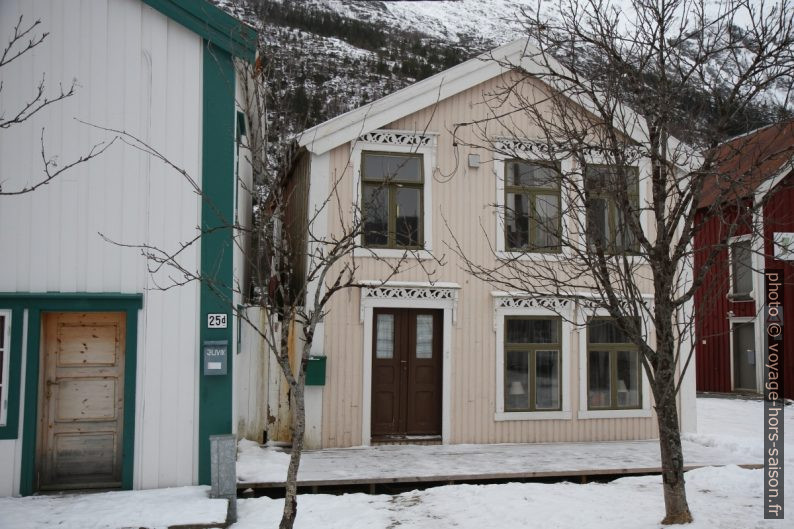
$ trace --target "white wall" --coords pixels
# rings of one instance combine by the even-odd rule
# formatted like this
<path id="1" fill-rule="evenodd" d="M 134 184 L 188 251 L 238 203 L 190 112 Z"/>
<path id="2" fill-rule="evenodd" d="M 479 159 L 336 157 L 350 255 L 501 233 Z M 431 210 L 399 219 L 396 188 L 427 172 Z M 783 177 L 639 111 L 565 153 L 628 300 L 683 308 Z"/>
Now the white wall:
<path id="1" fill-rule="evenodd" d="M 98 158 L 67 173 L 33 193 L 17 197 L 0 197 L 0 291 L 122 292 L 144 294 L 144 309 L 139 315 L 134 487 L 143 488 L 190 484 L 197 478 L 196 449 L 198 378 L 198 284 L 159 292 L 176 274 L 170 269 L 151 276 L 138 250 L 118 247 L 103 240 L 99 233 L 124 244 L 146 244 L 172 251 L 196 235 L 200 219 L 200 202 L 185 179 L 167 166 L 119 142 Z M 48 154 L 66 164 L 109 135 L 75 120 L 80 119 L 97 125 L 125 130 L 144 140 L 200 181 L 201 155 L 202 50 L 201 38 L 137 0 L 95 0 L 79 2 L 52 0 L 3 0 L 0 4 L 0 43 L 5 44 L 21 12 L 26 23 L 41 19 L 40 31 L 51 33 L 39 47 L 2 70 L 1 113 L 8 115 L 32 94 L 44 73 L 49 97 L 76 79 L 76 95 L 43 110 L 28 122 L 0 132 L 0 178 L 5 191 L 34 182 L 42 175 L 40 135 L 43 126 Z M 184 251 L 180 262 L 197 271 L 199 246 Z M 0 466 L 7 468 L 15 442 L 0 442 Z M 18 487 L 12 484 L 13 472 L 0 472 L 0 495 Z"/>

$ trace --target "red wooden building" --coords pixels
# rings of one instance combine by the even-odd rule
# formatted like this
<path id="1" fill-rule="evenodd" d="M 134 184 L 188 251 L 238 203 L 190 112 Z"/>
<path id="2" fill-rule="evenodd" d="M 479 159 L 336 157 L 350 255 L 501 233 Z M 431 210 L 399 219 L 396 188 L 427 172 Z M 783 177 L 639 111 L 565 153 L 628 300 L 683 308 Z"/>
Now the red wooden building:
<path id="1" fill-rule="evenodd" d="M 794 185 L 794 121 L 787 121 L 760 129 L 733 139 L 720 146 L 721 160 L 717 177 L 705 186 L 699 214 L 704 225 L 695 238 L 695 270 L 704 268 L 714 245 L 723 246 L 695 298 L 696 330 L 696 371 L 698 391 L 732 392 L 737 391 L 762 392 L 766 354 L 762 311 L 764 296 L 764 269 L 783 270 L 784 284 L 783 372 L 785 381 L 784 396 L 794 399 Z M 719 207 L 720 215 L 709 214 Z"/>

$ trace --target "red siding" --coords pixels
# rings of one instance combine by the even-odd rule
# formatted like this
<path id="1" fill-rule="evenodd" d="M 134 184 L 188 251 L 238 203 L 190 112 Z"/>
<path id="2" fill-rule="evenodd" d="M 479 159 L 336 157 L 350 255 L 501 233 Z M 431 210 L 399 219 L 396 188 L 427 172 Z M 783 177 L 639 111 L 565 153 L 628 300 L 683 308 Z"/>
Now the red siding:
<path id="1" fill-rule="evenodd" d="M 729 285 L 728 250 L 722 250 L 713 266 L 707 273 L 703 284 L 695 297 L 696 333 L 696 382 L 698 391 L 731 392 L 730 337 L 728 314 L 732 310 L 735 316 L 755 316 L 755 302 L 735 302 L 728 299 Z M 773 256 L 772 233 L 777 232 L 794 232 L 794 189 L 787 185 L 779 185 L 767 204 L 764 212 L 765 224 L 764 228 L 766 263 L 766 268 L 783 268 L 785 277 L 784 296 L 784 359 L 784 377 L 793 382 L 785 386 L 784 394 L 789 398 L 794 398 L 794 263 L 775 260 Z M 707 220 L 695 238 L 695 269 L 699 271 L 703 267 L 711 246 L 725 241 L 726 223 L 717 217 Z M 729 213 L 724 216 L 729 220 L 736 216 Z M 764 328 L 757 326 L 756 332 L 762 332 Z M 789 176 L 784 184 L 794 177 Z M 756 299 L 763 293 L 756 293 Z"/>
<path id="2" fill-rule="evenodd" d="M 794 232 L 794 190 L 791 185 L 794 181 L 794 173 L 790 173 L 776 188 L 773 195 L 765 206 L 764 216 L 766 220 L 764 227 L 766 261 L 766 267 L 770 269 L 782 269 L 784 273 L 784 329 L 783 333 L 784 367 L 784 396 L 788 398 L 794 398 L 794 262 L 774 259 L 773 236 L 774 232 Z"/>

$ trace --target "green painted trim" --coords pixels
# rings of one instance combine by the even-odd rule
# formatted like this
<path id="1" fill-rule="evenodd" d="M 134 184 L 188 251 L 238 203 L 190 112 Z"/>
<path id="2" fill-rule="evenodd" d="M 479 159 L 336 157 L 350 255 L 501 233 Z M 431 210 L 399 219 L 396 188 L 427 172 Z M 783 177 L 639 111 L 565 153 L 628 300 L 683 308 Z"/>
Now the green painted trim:
<path id="1" fill-rule="evenodd" d="M 198 372 L 199 380 L 198 479 L 200 484 L 210 484 L 210 455 L 209 436 L 232 433 L 232 418 L 233 326 L 229 324 L 226 329 L 207 329 L 207 315 L 211 313 L 225 313 L 230 323 L 233 299 L 233 221 L 234 217 L 236 116 L 235 107 L 235 71 L 231 55 L 215 46 L 212 42 L 205 41 L 203 55 L 203 101 L 202 214 L 200 312 L 199 316 L 200 334 Z M 202 343 L 209 341 L 228 341 L 228 358 L 227 375 L 215 376 L 203 376 Z"/>
<path id="2" fill-rule="evenodd" d="M 25 386 L 23 412 L 22 450 L 20 484 L 20 495 L 30 495 L 36 491 L 36 443 L 37 437 L 41 342 L 41 312 L 126 312 L 126 318 L 124 411 L 122 449 L 122 488 L 131 489 L 133 484 L 135 423 L 135 408 L 137 369 L 137 323 L 138 311 L 142 308 L 143 294 L 91 293 L 0 293 L 0 306 L 15 303 L 19 310 L 28 309 L 28 317 Z"/>
<path id="3" fill-rule="evenodd" d="M 124 389 L 123 433 L 122 444 L 122 488 L 128 490 L 133 489 L 134 455 L 136 400 L 137 358 L 138 308 L 126 306 L 125 310 L 126 314 L 126 327 Z"/>
<path id="4" fill-rule="evenodd" d="M 5 426 L 0 426 L 0 439 L 17 439 L 19 433 L 20 383 L 22 359 L 23 325 L 24 309 L 18 305 L 12 304 L 4 304 L 0 301 L 0 309 L 11 309 L 11 325 L 10 342 L 7 351 L 9 355 L 8 400 L 8 406 Z M 1 327 L 0 332 L 4 332 Z"/>
<path id="5" fill-rule="evenodd" d="M 142 0 L 148 5 L 200 36 L 206 41 L 238 58 L 252 63 L 255 59 L 257 43 L 257 31 L 224 11 L 220 8 L 204 0 Z"/>
<path id="6" fill-rule="evenodd" d="M 41 328 L 41 311 L 37 308 L 29 308 L 28 313 L 28 326 L 26 360 L 26 369 L 24 403 L 24 414 L 21 461 L 20 490 L 21 495 L 32 495 L 35 491 L 36 475 L 36 448 L 38 413 L 39 372 L 40 356 Z"/>
<path id="7" fill-rule="evenodd" d="M 0 292 L 0 307 L 15 303 L 25 306 L 45 304 L 51 307 L 61 306 L 75 309 L 84 308 L 90 311 L 106 310 L 93 308 L 99 306 L 114 308 L 118 310 L 119 304 L 129 305 L 139 309 L 143 307 L 143 295 L 138 293 L 131 294 L 127 293 L 92 292 L 80 293 L 44 292 Z"/>

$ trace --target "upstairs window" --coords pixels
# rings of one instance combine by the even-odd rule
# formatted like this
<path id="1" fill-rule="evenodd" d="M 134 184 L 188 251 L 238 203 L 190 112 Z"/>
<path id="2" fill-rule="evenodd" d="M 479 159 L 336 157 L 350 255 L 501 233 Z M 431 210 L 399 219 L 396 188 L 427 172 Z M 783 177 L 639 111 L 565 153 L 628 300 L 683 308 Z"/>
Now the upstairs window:
<path id="1" fill-rule="evenodd" d="M 505 247 L 508 251 L 537 252 L 557 252 L 560 248 L 561 218 L 560 211 L 560 174 L 559 167 L 541 162 L 532 162 L 517 160 L 505 161 Z"/>
<path id="2" fill-rule="evenodd" d="M 423 159 L 421 154 L 408 154 L 363 152 L 361 165 L 362 189 L 363 240 L 365 246 L 374 248 L 419 249 L 424 247 L 423 232 L 423 194 L 424 188 Z"/>
<path id="3" fill-rule="evenodd" d="M 588 321 L 587 332 L 587 394 L 588 410 L 607 409 L 637 409 L 642 407 L 641 374 L 641 364 L 637 348 L 612 318 L 593 318 Z"/>
<path id="4" fill-rule="evenodd" d="M 751 240 L 748 236 L 730 243 L 731 293 L 733 298 L 746 299 L 751 298 L 753 289 L 752 266 L 752 255 Z"/>
<path id="5" fill-rule="evenodd" d="M 639 245 L 627 222 L 628 215 L 632 215 L 637 222 L 639 218 L 639 182 L 638 169 L 634 167 L 615 167 L 599 165 L 586 166 L 584 179 L 587 215 L 587 235 L 588 247 L 593 249 L 599 246 L 607 253 L 613 254 L 639 251 Z M 628 211 L 621 207 L 616 195 L 624 187 L 627 193 L 629 205 Z"/>

